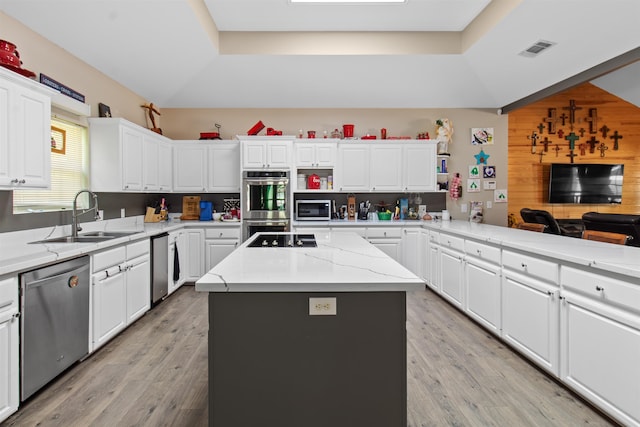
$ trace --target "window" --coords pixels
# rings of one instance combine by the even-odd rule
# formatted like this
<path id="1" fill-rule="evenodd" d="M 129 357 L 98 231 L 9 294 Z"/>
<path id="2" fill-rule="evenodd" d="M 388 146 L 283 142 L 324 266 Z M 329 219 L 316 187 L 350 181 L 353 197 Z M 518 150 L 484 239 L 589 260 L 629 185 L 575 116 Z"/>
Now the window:
<path id="1" fill-rule="evenodd" d="M 52 135 L 56 141 L 55 148 L 52 142 L 51 161 L 51 188 L 47 190 L 13 190 L 13 214 L 36 212 L 44 212 L 64 210 L 71 210 L 76 193 L 82 189 L 88 188 L 88 140 L 86 127 L 75 124 L 52 117 L 51 125 L 54 129 Z M 85 209 L 89 206 L 88 194 L 82 194 L 78 199 L 78 207 Z M 62 150 L 60 137 L 64 133 L 64 145 Z"/>

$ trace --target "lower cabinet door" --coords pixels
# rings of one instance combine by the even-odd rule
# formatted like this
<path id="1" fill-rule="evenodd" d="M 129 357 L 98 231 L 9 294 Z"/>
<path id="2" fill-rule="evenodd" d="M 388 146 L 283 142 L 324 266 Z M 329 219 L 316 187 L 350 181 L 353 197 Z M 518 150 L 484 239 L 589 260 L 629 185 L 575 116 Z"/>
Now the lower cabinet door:
<path id="1" fill-rule="evenodd" d="M 19 403 L 19 338 L 18 334 L 19 324 L 17 320 L 17 309 L 0 315 L 0 423 L 13 413 L 17 411 Z"/>
<path id="2" fill-rule="evenodd" d="M 126 288 L 127 302 L 127 324 L 131 323 L 140 317 L 150 309 L 150 265 L 148 256 L 144 256 L 130 261 L 129 260 L 126 275 L 127 290 Z"/>
<path id="3" fill-rule="evenodd" d="M 385 253 L 390 257 L 399 262 L 402 260 L 401 243 L 401 239 L 370 239 L 369 242 Z"/>
<path id="4" fill-rule="evenodd" d="M 500 334 L 501 318 L 500 313 L 501 309 L 500 302 L 501 295 L 500 291 L 501 279 L 500 281 L 499 267 L 476 259 L 468 258 L 466 264 L 466 287 L 465 310 L 468 315 L 483 325 L 492 332 L 498 335 Z"/>
<path id="5" fill-rule="evenodd" d="M 558 287 L 505 270 L 503 274 L 502 293 L 502 338 L 535 363 L 555 375 L 559 374 L 558 357 L 559 346 L 558 342 L 559 320 Z"/>
<path id="6" fill-rule="evenodd" d="M 214 267 L 234 250 L 238 245 L 238 240 L 217 239 L 213 240 L 208 239 L 206 242 L 206 271 L 210 270 Z"/>
<path id="7" fill-rule="evenodd" d="M 93 284 L 93 294 L 92 298 L 93 318 L 93 350 L 101 346 L 126 327 L 127 323 L 126 308 L 127 304 L 126 297 L 126 282 L 124 272 L 108 277 L 100 279 L 94 275 Z"/>
<path id="8" fill-rule="evenodd" d="M 578 392 L 601 407 L 624 425 L 640 425 L 640 370 L 638 366 L 640 359 L 640 316 L 602 304 L 592 299 L 568 292 L 564 292 L 561 311 L 561 373 L 563 381 Z"/>
<path id="9" fill-rule="evenodd" d="M 462 309 L 463 299 L 463 274 L 464 268 L 463 261 L 463 257 L 461 253 L 443 248 L 441 248 L 440 255 L 440 265 L 441 295 L 458 307 L 460 309 Z"/>

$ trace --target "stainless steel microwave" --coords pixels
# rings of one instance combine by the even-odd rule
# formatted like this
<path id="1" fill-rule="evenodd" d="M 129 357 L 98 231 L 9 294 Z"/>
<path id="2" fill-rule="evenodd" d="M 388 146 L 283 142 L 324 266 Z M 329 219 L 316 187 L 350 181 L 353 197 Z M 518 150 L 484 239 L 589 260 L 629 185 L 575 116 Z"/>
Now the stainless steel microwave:
<path id="1" fill-rule="evenodd" d="M 331 200 L 296 200 L 295 207 L 295 218 L 299 221 L 327 221 L 331 219 Z"/>

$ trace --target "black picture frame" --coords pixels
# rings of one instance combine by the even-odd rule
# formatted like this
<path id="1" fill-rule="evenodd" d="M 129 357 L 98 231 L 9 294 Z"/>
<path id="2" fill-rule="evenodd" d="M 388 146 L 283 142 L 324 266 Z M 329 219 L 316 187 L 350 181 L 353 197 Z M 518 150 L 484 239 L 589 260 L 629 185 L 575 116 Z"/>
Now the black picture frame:
<path id="1" fill-rule="evenodd" d="M 99 103 L 98 109 L 99 111 L 99 117 L 112 117 L 111 114 L 110 107 L 102 103 Z"/>

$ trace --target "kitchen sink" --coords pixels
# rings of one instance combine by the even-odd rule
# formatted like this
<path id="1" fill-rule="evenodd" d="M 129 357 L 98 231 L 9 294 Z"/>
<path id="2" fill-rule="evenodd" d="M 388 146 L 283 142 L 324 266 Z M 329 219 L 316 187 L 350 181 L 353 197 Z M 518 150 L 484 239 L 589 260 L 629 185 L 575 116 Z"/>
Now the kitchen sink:
<path id="1" fill-rule="evenodd" d="M 137 233 L 135 232 L 114 232 L 96 231 L 82 234 L 75 236 L 65 236 L 38 241 L 32 242 L 29 243 L 94 243 L 111 240 L 116 238 L 128 236 Z"/>

